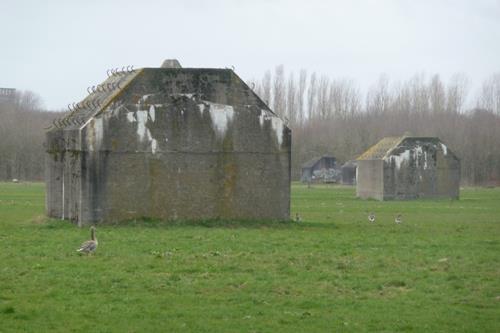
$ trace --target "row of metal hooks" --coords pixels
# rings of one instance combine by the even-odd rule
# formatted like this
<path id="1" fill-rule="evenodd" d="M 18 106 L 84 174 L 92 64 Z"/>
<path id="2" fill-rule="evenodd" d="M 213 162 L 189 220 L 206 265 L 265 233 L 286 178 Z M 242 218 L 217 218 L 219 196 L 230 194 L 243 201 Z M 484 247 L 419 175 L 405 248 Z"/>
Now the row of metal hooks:
<path id="1" fill-rule="evenodd" d="M 73 117 L 68 117 L 64 118 L 58 119 L 53 120 L 53 125 L 58 128 L 59 128 L 71 125 L 76 125 L 80 126 L 83 125 L 84 121 Z"/>
<path id="2" fill-rule="evenodd" d="M 77 103 L 68 104 L 68 111 L 73 112 L 84 109 L 94 109 L 99 107 L 102 105 L 102 101 L 98 99 L 94 99 L 90 100 L 85 100 L 81 102 Z"/>
<path id="3" fill-rule="evenodd" d="M 77 103 L 68 104 L 68 110 L 72 113 L 65 117 L 53 120 L 53 126 L 60 128 L 65 126 L 74 125 L 83 125 L 84 121 L 71 116 L 75 112 L 84 109 L 95 109 L 101 107 L 102 103 L 100 99 L 95 98 L 93 99 L 87 100 Z M 109 92 L 117 89 L 121 89 L 120 82 L 111 82 L 89 87 L 87 89 L 88 94 Z M 124 76 L 133 72 L 134 72 L 134 66 L 125 66 L 121 68 L 109 69 L 106 71 L 108 78 L 114 76 Z"/>
<path id="4" fill-rule="evenodd" d="M 115 76 L 123 76 L 133 72 L 134 70 L 133 66 L 125 66 L 120 69 L 121 68 L 109 69 L 106 72 L 108 77 Z"/>
<path id="5" fill-rule="evenodd" d="M 121 86 L 119 82 L 115 83 L 110 83 L 102 84 L 95 86 L 88 87 L 87 90 L 88 94 L 96 93 L 107 92 L 117 89 L 121 89 Z"/>

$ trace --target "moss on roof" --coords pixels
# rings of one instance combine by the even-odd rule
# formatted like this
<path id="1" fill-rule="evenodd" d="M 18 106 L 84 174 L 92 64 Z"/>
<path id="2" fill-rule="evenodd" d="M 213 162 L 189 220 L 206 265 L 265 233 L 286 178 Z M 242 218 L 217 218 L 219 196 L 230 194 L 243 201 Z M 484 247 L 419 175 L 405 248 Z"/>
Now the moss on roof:
<path id="1" fill-rule="evenodd" d="M 357 158 L 357 160 L 364 160 L 383 159 L 386 154 L 400 143 L 406 136 L 401 136 L 399 137 L 388 137 L 384 138 L 370 148 Z"/>

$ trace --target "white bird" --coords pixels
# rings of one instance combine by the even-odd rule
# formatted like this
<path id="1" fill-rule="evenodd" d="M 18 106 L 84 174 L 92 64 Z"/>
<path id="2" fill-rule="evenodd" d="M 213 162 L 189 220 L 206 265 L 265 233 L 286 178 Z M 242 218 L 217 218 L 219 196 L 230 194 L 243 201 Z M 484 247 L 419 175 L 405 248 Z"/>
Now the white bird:
<path id="1" fill-rule="evenodd" d="M 371 212 L 368 217 L 368 220 L 372 223 L 376 222 L 375 221 L 375 214 L 372 212 Z"/>
<path id="2" fill-rule="evenodd" d="M 91 233 L 91 240 L 85 241 L 77 251 L 77 252 L 82 253 L 88 254 L 94 252 L 96 249 L 98 245 L 98 241 L 95 235 L 95 227 L 92 226 L 90 229 Z"/>
<path id="3" fill-rule="evenodd" d="M 396 218 L 395 219 L 395 223 L 397 224 L 401 224 L 402 222 L 402 218 L 401 214 L 398 214 Z"/>

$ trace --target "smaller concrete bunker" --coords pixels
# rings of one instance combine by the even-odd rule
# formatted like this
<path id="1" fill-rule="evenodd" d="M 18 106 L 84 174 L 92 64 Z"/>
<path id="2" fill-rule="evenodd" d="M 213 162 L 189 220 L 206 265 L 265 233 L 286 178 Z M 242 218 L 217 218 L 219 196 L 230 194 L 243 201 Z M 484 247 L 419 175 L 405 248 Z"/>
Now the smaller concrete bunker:
<path id="1" fill-rule="evenodd" d="M 125 69 L 121 71 L 112 71 L 104 82 L 92 88 L 89 95 L 74 106 L 72 113 L 57 122 L 47 133 L 46 184 L 46 207 L 48 216 L 76 221 L 80 224 L 125 220 L 144 217 L 164 219 L 288 219 L 290 212 L 290 185 L 291 131 L 275 113 L 230 69 L 181 68 L 177 60 L 166 60 L 161 68 Z"/>
<path id="2" fill-rule="evenodd" d="M 417 137 L 404 136 L 400 137 L 388 137 L 383 139 L 369 149 L 357 159 L 357 185 L 356 190 L 357 196 L 364 199 L 371 198 L 379 200 L 400 200 L 422 198 L 459 198 L 460 174 L 460 161 L 457 157 L 445 144 L 435 137 Z"/>

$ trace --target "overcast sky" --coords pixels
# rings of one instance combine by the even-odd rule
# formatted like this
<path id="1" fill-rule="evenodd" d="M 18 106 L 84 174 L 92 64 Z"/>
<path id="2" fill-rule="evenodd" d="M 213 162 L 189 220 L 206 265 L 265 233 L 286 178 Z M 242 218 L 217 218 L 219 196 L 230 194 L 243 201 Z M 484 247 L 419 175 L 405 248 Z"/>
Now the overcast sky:
<path id="1" fill-rule="evenodd" d="M 122 0 L 118 1 L 46 1 L 0 0 L 1 51 L 0 56 L 0 86 L 34 91 L 41 96 L 47 109 L 60 109 L 85 97 L 87 87 L 102 82 L 106 77 L 106 69 L 131 65 L 137 67 L 158 67 L 164 58 L 177 58 L 184 67 L 234 67 L 242 79 L 261 78 L 266 70 L 282 63 L 287 71 L 305 69 L 336 78 L 350 78 L 356 81 L 361 90 L 365 90 L 384 72 L 392 81 L 408 79 L 416 73 L 440 74 L 444 81 L 456 72 L 467 74 L 472 84 L 471 96 L 484 79 L 500 69 L 500 1 L 490 0 L 423 1 L 369 0 L 332 1 L 306 0 L 289 1 L 277 0 L 225 1 L 221 0 L 135 1 Z"/>

